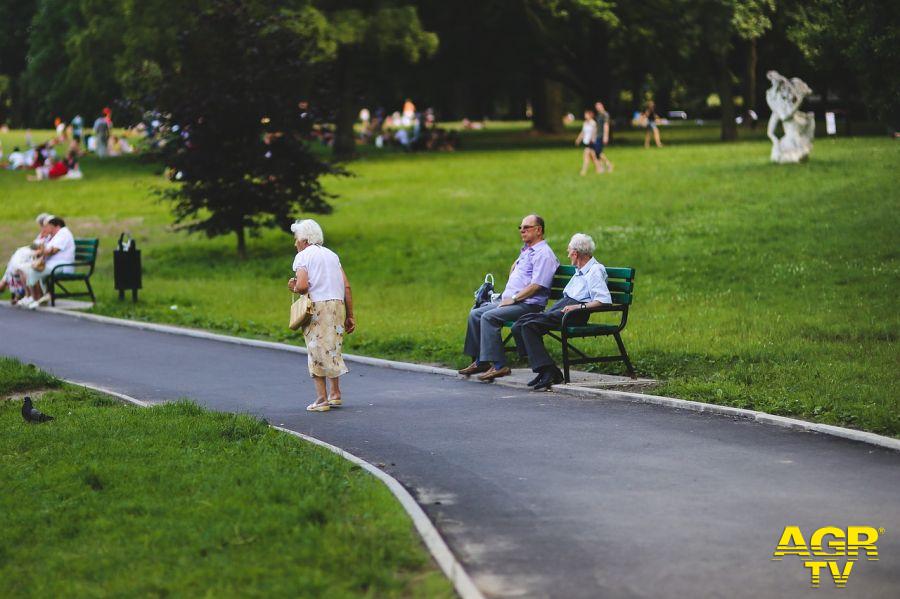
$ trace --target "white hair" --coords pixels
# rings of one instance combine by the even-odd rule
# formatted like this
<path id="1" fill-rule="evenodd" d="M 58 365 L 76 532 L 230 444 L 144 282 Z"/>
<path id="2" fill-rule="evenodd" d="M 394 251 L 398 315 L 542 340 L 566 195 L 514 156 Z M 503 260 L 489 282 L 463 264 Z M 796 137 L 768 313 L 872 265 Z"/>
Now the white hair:
<path id="1" fill-rule="evenodd" d="M 45 226 L 46 222 L 54 218 L 53 214 L 45 213 L 40 213 L 36 218 L 36 223 L 40 226 Z"/>
<path id="2" fill-rule="evenodd" d="M 572 237 L 568 245 L 568 247 L 580 255 L 585 256 L 593 256 L 596 249 L 596 245 L 593 239 L 588 235 L 581 233 L 575 233 Z"/>
<path id="3" fill-rule="evenodd" d="M 319 224 L 315 221 L 311 219 L 306 219 L 297 221 L 291 225 L 291 230 L 297 240 L 303 240 L 312 245 L 322 245 L 324 242 L 324 234 Z"/>

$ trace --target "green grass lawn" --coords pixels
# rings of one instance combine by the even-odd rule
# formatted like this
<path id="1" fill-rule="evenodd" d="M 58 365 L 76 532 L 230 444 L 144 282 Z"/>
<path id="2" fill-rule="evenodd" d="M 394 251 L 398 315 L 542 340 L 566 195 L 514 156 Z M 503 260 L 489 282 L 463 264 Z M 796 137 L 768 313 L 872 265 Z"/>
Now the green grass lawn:
<path id="1" fill-rule="evenodd" d="M 575 135 L 535 138 L 520 128 L 490 124 L 487 131 L 465 134 L 460 153 L 411 155 L 367 150 L 350 167 L 356 177 L 327 180 L 327 189 L 338 194 L 333 214 L 320 218 L 328 245 L 338 252 L 353 285 L 360 329 L 345 344 L 348 352 L 455 366 L 467 362 L 460 350 L 472 292 L 487 272 L 496 273 L 500 286 L 520 245 L 515 227 L 523 215 L 535 211 L 547 219 L 549 243 L 563 260 L 567 238 L 579 230 L 595 237 L 601 263 L 637 268 L 635 300 L 624 339 L 640 374 L 665 380 L 658 393 L 857 427 L 900 436 L 897 335 L 898 251 L 900 147 L 888 138 L 818 139 L 808 164 L 779 166 L 768 163 L 770 144 L 759 130 L 738 143 L 719 144 L 715 127 L 680 126 L 663 129 L 665 148 L 644 150 L 642 132 L 621 132 L 607 152 L 617 168 L 610 175 L 579 177 L 580 150 L 572 146 Z M 250 259 L 238 261 L 233 237 L 212 239 L 170 232 L 168 207 L 157 202 L 150 189 L 164 183 L 157 168 L 132 158 L 102 162 L 84 160 L 85 180 L 31 184 L 20 173 L 0 172 L 0 249 L 6 254 L 33 234 L 32 216 L 47 210 L 67 217 L 77 235 L 101 237 L 97 312 L 300 343 L 286 326 L 290 297 L 285 285 L 294 252 L 290 236 L 270 230 L 250 242 Z M 145 255 L 145 289 L 137 306 L 118 302 L 112 286 L 111 246 L 121 230 L 132 231 Z"/>
<path id="2" fill-rule="evenodd" d="M 408 517 L 384 485 L 361 469 L 326 450 L 269 428 L 264 422 L 248 416 L 212 413 L 186 401 L 144 409 L 125 405 L 104 395 L 65 385 L 45 373 L 11 360 L 0 359 L 0 597 L 196 596 L 401 597 L 452 597 L 452 588 L 427 554 Z M 43 389 L 36 405 L 56 420 L 38 425 L 26 424 L 20 416 L 21 401 L 6 401 L 9 393 Z"/>

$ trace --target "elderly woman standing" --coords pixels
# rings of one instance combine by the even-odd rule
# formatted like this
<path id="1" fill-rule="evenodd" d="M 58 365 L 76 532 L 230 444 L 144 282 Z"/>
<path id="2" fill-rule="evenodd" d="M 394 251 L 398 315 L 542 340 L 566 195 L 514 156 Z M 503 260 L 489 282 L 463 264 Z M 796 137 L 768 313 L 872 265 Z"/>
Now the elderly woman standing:
<path id="1" fill-rule="evenodd" d="M 308 369 L 315 384 L 317 396 L 316 401 L 306 407 L 308 411 L 325 411 L 342 405 L 339 377 L 348 371 L 342 356 L 343 335 L 354 331 L 356 326 L 353 314 L 350 284 L 335 253 L 323 246 L 324 236 L 321 227 L 313 220 L 308 219 L 295 222 L 291 227 L 295 237 L 295 246 L 298 252 L 293 262 L 294 278 L 289 279 L 288 288 L 295 293 L 308 293 L 313 309 L 312 320 L 303 330 L 308 352 Z M 330 386 L 330 394 L 326 384 L 326 378 Z"/>

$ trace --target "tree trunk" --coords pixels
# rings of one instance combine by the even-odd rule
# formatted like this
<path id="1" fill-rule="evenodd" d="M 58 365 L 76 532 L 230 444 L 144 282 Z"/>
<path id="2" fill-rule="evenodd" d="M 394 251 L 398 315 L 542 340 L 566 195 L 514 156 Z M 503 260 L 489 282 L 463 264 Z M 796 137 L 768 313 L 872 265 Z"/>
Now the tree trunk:
<path id="1" fill-rule="evenodd" d="M 752 130 L 756 127 L 757 121 L 749 116 L 752 110 L 758 117 L 757 102 L 757 69 L 758 62 L 757 39 L 750 39 L 746 78 L 747 86 L 744 104 L 747 117 L 746 121 Z"/>
<path id="2" fill-rule="evenodd" d="M 559 133 L 563 132 L 562 115 L 562 85 L 558 82 L 539 76 L 534 83 L 534 91 L 532 124 L 534 130 L 544 133 Z"/>
<path id="3" fill-rule="evenodd" d="M 337 94 L 337 109 L 335 117 L 335 134 L 333 146 L 333 154 L 337 159 L 344 160 L 352 158 L 355 153 L 355 136 L 353 127 L 356 119 L 356 106 L 354 100 L 354 84 L 352 74 L 352 60 L 348 49 L 341 49 L 338 54 L 336 65 L 337 82 L 338 87 Z"/>
<path id="4" fill-rule="evenodd" d="M 732 141 L 737 139 L 737 127 L 735 121 L 735 114 L 731 75 L 727 62 L 727 56 L 718 56 L 716 60 L 717 79 L 721 104 L 721 141 Z"/>
<path id="5" fill-rule="evenodd" d="M 246 241 L 245 228 L 243 224 L 238 224 L 235 230 L 237 238 L 237 251 L 239 259 L 244 260 L 247 258 Z"/>

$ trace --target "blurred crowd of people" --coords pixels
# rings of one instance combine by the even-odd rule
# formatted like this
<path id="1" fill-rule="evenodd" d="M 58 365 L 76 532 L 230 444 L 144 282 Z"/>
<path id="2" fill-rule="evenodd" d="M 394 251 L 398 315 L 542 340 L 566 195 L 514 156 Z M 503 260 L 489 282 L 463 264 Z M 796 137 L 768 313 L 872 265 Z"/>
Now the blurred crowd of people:
<path id="1" fill-rule="evenodd" d="M 82 115 L 75 115 L 69 123 L 58 117 L 54 121 L 54 135 L 38 144 L 34 143 L 33 134 L 30 129 L 25 129 L 24 144 L 15 146 L 8 154 L 4 154 L 4 149 L 0 143 L 0 169 L 33 171 L 27 178 L 31 181 L 81 179 L 83 175 L 78 160 L 90 151 L 100 158 L 115 157 L 133 153 L 135 149 L 126 137 L 113 134 L 112 110 L 105 107 L 89 129 L 85 130 L 85 123 Z"/>

